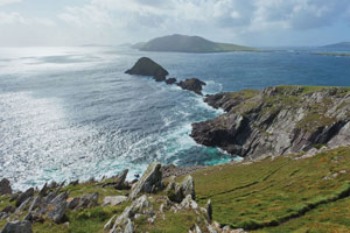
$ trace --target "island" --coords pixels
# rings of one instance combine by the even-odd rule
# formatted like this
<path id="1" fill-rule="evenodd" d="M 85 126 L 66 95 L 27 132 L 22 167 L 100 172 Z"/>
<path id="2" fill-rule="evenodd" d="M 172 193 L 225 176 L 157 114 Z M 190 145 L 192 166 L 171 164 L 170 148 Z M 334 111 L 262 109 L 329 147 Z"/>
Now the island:
<path id="1" fill-rule="evenodd" d="M 333 44 L 326 45 L 321 47 L 321 49 L 333 50 L 340 51 L 345 51 L 350 50 L 350 42 L 342 42 Z"/>
<path id="2" fill-rule="evenodd" d="M 131 47 L 143 51 L 169 52 L 199 53 L 227 52 L 242 51 L 258 51 L 254 48 L 234 44 L 226 43 L 222 43 L 214 42 L 198 36 L 191 36 L 176 34 L 170 35 L 153 39 L 148 42 L 144 43 L 138 43 Z"/>

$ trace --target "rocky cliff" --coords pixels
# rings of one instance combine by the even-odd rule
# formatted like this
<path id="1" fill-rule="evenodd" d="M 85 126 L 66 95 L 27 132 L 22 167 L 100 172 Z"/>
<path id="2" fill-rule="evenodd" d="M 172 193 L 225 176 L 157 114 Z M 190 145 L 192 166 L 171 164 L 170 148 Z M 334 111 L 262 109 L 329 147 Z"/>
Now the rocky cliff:
<path id="1" fill-rule="evenodd" d="M 218 147 L 234 155 L 239 155 L 248 159 L 253 159 L 265 155 L 271 155 L 275 156 L 308 151 L 318 149 L 325 146 L 332 148 L 350 144 L 350 88 L 322 87 L 279 86 L 267 88 L 261 91 L 246 90 L 234 93 L 222 93 L 206 97 L 205 101 L 210 105 L 216 108 L 223 108 L 226 113 L 214 119 L 203 122 L 194 123 L 191 135 L 197 142 L 206 146 Z"/>

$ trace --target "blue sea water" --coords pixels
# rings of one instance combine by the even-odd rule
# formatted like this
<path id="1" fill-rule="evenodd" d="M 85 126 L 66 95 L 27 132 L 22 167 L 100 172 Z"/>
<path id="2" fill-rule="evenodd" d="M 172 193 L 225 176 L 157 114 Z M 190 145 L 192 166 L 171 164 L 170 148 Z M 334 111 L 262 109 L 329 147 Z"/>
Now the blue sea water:
<path id="1" fill-rule="evenodd" d="M 225 91 L 233 91 L 250 88 L 259 89 L 275 85 L 317 85 L 350 86 L 350 57 L 319 56 L 308 50 L 273 50 L 265 52 L 246 52 L 211 54 L 157 53 L 141 52 L 120 47 L 77 47 L 75 48 L 0 48 L 0 177 L 8 177 L 17 189 L 24 189 L 30 186 L 40 186 L 49 181 L 68 181 L 78 179 L 84 180 L 94 177 L 111 176 L 126 168 L 130 169 L 130 177 L 143 171 L 150 162 L 157 161 L 185 166 L 192 165 L 210 165 L 228 162 L 237 158 L 230 156 L 215 148 L 207 148 L 196 144 L 189 135 L 191 130 L 191 123 L 212 118 L 222 113 L 207 106 L 200 97 L 177 87 L 155 82 L 150 78 L 137 77 L 124 74 L 141 56 L 148 56 L 165 67 L 172 76 L 180 80 L 191 77 L 197 77 L 208 83 L 203 93 L 207 94 Z"/>

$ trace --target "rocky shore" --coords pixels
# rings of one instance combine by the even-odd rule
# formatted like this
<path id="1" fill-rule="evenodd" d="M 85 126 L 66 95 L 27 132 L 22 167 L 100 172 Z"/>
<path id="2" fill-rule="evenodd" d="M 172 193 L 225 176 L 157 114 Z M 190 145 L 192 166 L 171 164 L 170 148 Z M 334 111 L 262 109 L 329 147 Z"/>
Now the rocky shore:
<path id="1" fill-rule="evenodd" d="M 213 147 L 218 147 L 233 155 L 238 155 L 250 160 L 263 156 L 277 156 L 295 153 L 303 153 L 324 147 L 331 148 L 349 145 L 350 141 L 350 88 L 324 87 L 281 86 L 267 88 L 262 91 L 247 90 L 230 93 L 221 93 L 210 96 L 206 96 L 205 100 L 211 107 L 224 109 L 226 113 L 214 119 L 203 122 L 194 123 L 191 135 L 197 143 Z"/>

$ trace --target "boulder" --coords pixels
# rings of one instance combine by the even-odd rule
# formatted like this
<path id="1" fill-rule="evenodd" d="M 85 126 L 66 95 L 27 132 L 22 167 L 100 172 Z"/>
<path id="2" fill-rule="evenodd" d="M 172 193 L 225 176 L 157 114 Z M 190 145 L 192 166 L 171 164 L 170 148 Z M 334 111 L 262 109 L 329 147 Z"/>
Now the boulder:
<path id="1" fill-rule="evenodd" d="M 177 85 L 181 87 L 182 89 L 191 91 L 197 94 L 202 95 L 202 87 L 207 84 L 206 83 L 196 78 L 190 78 L 192 79 L 187 79 L 183 81 L 180 81 Z"/>
<path id="2" fill-rule="evenodd" d="M 12 189 L 10 183 L 10 181 L 8 179 L 4 178 L 0 181 L 0 195 L 3 195 L 12 194 Z"/>
<path id="3" fill-rule="evenodd" d="M 120 204 L 124 202 L 128 199 L 126 196 L 108 196 L 104 198 L 103 206 L 104 204 L 104 206 L 108 205 L 115 206 Z"/>
<path id="4" fill-rule="evenodd" d="M 166 84 L 171 85 L 176 83 L 177 81 L 177 79 L 175 78 L 168 78 L 170 79 L 166 79 L 165 83 L 166 81 Z"/>
<path id="5" fill-rule="evenodd" d="M 64 216 L 67 209 L 67 204 L 66 200 L 68 197 L 68 193 L 66 192 L 60 194 L 52 200 L 47 209 L 48 209 L 47 216 L 56 223 L 60 223 L 63 222 Z"/>
<path id="6" fill-rule="evenodd" d="M 194 180 L 192 176 L 189 175 L 185 177 L 185 178 L 181 184 L 182 192 L 185 197 L 189 195 L 191 195 L 192 199 L 194 200 L 196 199 L 195 190 Z"/>
<path id="7" fill-rule="evenodd" d="M 117 189 L 123 189 L 125 186 L 125 181 L 129 170 L 127 169 L 125 169 L 125 170 L 118 174 L 118 176 L 116 178 L 116 182 L 114 187 Z"/>
<path id="8" fill-rule="evenodd" d="M 169 73 L 161 66 L 149 58 L 145 57 L 141 57 L 136 63 L 133 67 L 125 72 L 126 73 L 132 75 L 148 76 L 152 76 L 156 81 L 165 81 L 166 77 Z"/>
<path id="9" fill-rule="evenodd" d="M 196 198 L 195 191 L 194 181 L 192 176 L 189 175 L 185 177 L 181 184 L 174 184 L 173 182 L 169 183 L 167 190 L 167 195 L 170 200 L 174 202 L 180 203 L 186 196 L 190 195 L 193 200 Z"/>
<path id="10" fill-rule="evenodd" d="M 2 233 L 32 233 L 32 226 L 30 222 L 25 220 L 24 221 L 20 221 L 10 222 L 7 223 L 4 228 L 1 232 Z"/>
<path id="11" fill-rule="evenodd" d="M 33 197 L 34 193 L 34 188 L 29 188 L 29 189 L 19 195 L 16 200 L 16 206 L 19 207 L 22 203 L 28 199 L 28 198 Z"/>
<path id="12" fill-rule="evenodd" d="M 78 204 L 77 209 L 82 209 L 94 207 L 99 205 L 98 204 L 99 193 L 93 193 L 91 194 L 87 194 L 81 197 L 80 199 L 79 206 Z"/>
<path id="13" fill-rule="evenodd" d="M 161 164 L 157 163 L 154 163 L 150 164 L 145 172 L 141 178 L 133 187 L 130 194 L 130 199 L 135 199 L 141 191 L 142 192 L 149 193 L 153 193 L 162 188 L 162 179 Z"/>

